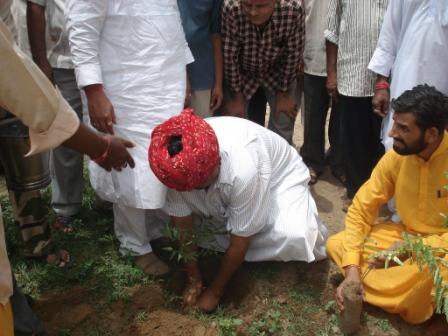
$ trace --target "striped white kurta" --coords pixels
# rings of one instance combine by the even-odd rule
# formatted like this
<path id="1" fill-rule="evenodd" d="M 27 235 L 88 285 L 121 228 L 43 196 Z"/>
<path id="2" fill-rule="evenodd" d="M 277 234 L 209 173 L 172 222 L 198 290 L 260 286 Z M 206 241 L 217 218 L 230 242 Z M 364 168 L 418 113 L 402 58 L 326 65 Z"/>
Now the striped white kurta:
<path id="1" fill-rule="evenodd" d="M 182 217 L 194 214 L 196 224 L 213 226 L 238 236 L 251 237 L 250 246 L 245 258 L 248 261 L 281 260 L 279 261 L 300 260 L 309 262 L 326 258 L 324 242 L 327 236 L 327 230 L 319 219 L 316 206 L 308 187 L 309 172 L 296 150 L 277 134 L 245 119 L 230 117 L 207 118 L 206 120 L 215 131 L 220 146 L 221 164 L 218 178 L 208 189 L 180 192 L 169 190 L 165 210 L 171 216 Z M 224 251 L 229 243 L 229 234 L 216 235 L 216 242 L 211 244 L 217 249 Z M 210 247 L 210 242 L 202 242 L 202 246 Z"/>

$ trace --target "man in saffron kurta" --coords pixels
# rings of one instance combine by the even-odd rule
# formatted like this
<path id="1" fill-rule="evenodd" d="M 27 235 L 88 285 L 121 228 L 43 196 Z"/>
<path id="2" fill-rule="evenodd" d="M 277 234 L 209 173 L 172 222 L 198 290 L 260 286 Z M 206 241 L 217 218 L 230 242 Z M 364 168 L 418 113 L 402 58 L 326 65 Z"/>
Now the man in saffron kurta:
<path id="1" fill-rule="evenodd" d="M 373 171 L 371 177 L 358 191 L 348 212 L 345 224 L 345 230 L 329 238 L 327 245 L 328 254 L 345 274 L 345 280 L 337 289 L 336 297 L 339 307 L 343 310 L 342 288 L 348 281 L 360 281 L 361 274 L 367 269 L 371 251 L 363 248 L 365 240 L 368 236 L 379 249 L 386 249 L 402 239 L 403 232 L 425 236 L 424 242 L 433 246 L 441 244 L 448 246 L 448 228 L 444 227 L 441 213 L 448 213 L 448 191 L 443 187 L 448 184 L 445 174 L 448 170 L 448 133 L 444 130 L 448 121 L 448 98 L 433 88 L 426 85 L 422 85 L 407 91 L 392 103 L 395 110 L 394 124 L 389 134 L 394 140 L 394 149 L 385 154 Z M 432 280 L 427 270 L 420 271 L 417 265 L 406 261 L 404 266 L 390 267 L 386 269 L 374 269 L 362 280 L 366 301 L 391 313 L 401 314 L 402 318 L 411 323 L 421 323 L 429 319 L 434 313 L 433 299 L 431 293 L 433 286 Z M 401 223 L 397 224 L 390 222 L 374 224 L 379 208 L 389 201 L 394 196 Z"/>

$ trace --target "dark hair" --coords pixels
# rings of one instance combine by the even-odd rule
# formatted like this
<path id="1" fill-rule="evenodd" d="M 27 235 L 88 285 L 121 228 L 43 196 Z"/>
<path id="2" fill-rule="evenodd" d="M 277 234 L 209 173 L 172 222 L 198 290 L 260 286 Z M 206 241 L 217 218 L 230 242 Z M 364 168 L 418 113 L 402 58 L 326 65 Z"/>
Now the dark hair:
<path id="1" fill-rule="evenodd" d="M 391 106 L 395 113 L 413 113 L 416 119 L 416 123 L 422 131 L 434 127 L 438 129 L 442 134 L 448 125 L 448 97 L 438 91 L 435 87 L 424 84 L 415 87 L 402 93 L 398 98 L 392 100 Z"/>

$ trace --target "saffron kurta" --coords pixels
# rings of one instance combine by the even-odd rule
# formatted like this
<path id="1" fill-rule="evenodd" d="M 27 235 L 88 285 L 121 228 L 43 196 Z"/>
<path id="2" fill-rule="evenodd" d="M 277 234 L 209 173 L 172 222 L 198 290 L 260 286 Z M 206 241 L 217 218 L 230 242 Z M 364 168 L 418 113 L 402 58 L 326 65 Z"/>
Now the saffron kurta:
<path id="1" fill-rule="evenodd" d="M 370 237 L 379 249 L 386 249 L 396 241 L 402 240 L 401 233 L 406 232 L 413 234 L 429 235 L 424 242 L 429 244 L 448 247 L 448 229 L 444 227 L 441 213 L 448 213 L 448 191 L 443 187 L 448 184 L 445 174 L 448 170 L 448 133 L 445 132 L 443 141 L 427 162 L 415 155 L 401 156 L 392 150 L 386 153 L 374 170 L 371 177 L 357 193 L 347 214 L 345 231 L 330 237 L 327 243 L 327 252 L 341 269 L 350 264 L 360 265 L 362 273 L 367 267 L 368 256 L 373 252 L 362 249 L 366 238 Z M 420 272 L 416 264 L 405 263 L 406 265 L 371 271 L 363 281 L 367 302 L 380 307 L 391 313 L 398 313 L 409 323 L 422 323 L 431 317 L 434 311 L 431 293 L 433 285 L 427 270 Z M 373 224 L 381 206 L 388 201 L 395 196 L 397 211 L 401 219 L 401 224 L 388 223 Z"/>
<path id="2" fill-rule="evenodd" d="M 391 76 L 391 86 L 390 90 L 391 98 L 396 98 L 404 92 L 419 84 L 428 84 L 434 86 L 444 94 L 448 94 L 448 41 L 448 0 L 421 0 L 417 1 L 407 0 L 394 0 L 389 2 L 389 6 L 385 15 L 377 47 L 368 67 L 373 72 L 387 77 Z M 383 122 L 382 137 L 386 150 L 392 148 L 392 138 L 387 136 L 392 126 L 393 111 L 391 109 Z"/>

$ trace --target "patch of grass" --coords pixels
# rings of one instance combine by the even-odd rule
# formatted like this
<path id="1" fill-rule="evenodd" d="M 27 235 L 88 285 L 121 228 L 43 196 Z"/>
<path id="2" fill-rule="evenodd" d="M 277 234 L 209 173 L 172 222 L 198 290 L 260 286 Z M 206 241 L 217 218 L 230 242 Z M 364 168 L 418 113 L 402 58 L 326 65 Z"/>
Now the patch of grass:
<path id="1" fill-rule="evenodd" d="M 148 317 L 148 312 L 143 310 L 144 311 L 140 311 L 136 313 L 133 320 L 136 322 L 141 322 L 145 321 Z"/>
<path id="2" fill-rule="evenodd" d="M 281 263 L 275 262 L 259 262 L 255 263 L 249 263 L 245 265 L 250 274 L 254 279 L 261 280 L 272 281 L 276 279 L 278 275 L 282 268 Z"/>
<path id="3" fill-rule="evenodd" d="M 276 310 L 271 310 L 262 314 L 258 314 L 256 319 L 251 323 L 247 330 L 249 335 L 253 336 L 276 335 L 277 334 L 284 330 L 282 319 L 282 315 L 280 311 Z"/>
<path id="4" fill-rule="evenodd" d="M 385 319 L 379 318 L 375 320 L 374 325 L 383 332 L 388 332 L 392 330 L 392 326 L 388 319 Z"/>

